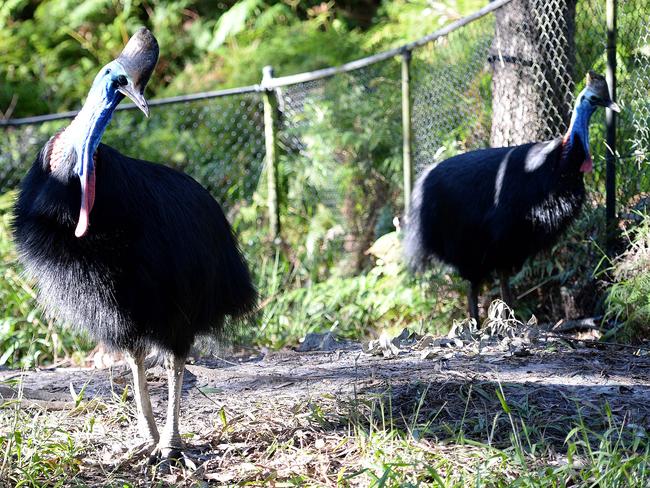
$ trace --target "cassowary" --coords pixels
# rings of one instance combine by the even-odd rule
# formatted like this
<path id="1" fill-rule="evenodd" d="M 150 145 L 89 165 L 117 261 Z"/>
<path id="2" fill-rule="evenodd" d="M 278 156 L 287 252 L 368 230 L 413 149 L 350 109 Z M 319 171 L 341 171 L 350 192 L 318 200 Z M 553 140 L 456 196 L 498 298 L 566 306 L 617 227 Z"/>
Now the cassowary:
<path id="1" fill-rule="evenodd" d="M 152 460 L 176 459 L 183 453 L 179 429 L 179 408 L 185 359 L 196 336 L 223 332 L 226 321 L 243 317 L 254 309 L 257 295 L 248 270 L 223 211 L 210 194 L 191 177 L 165 166 L 128 157 L 99 142 L 116 106 L 127 95 L 148 116 L 148 106 L 142 94 L 158 58 L 158 43 L 152 34 L 143 27 L 130 39 L 119 57 L 100 70 L 81 110 L 69 126 L 46 142 L 22 183 L 14 211 L 14 236 L 20 260 L 39 288 L 39 301 L 49 315 L 86 329 L 92 337 L 111 348 L 123 351 L 134 375 L 134 392 L 138 414 L 138 425 L 143 441 L 137 452 L 152 454 Z M 144 358 L 152 349 L 162 358 L 168 375 L 169 396 L 166 422 L 160 436 L 153 415 L 145 377 Z"/>
<path id="2" fill-rule="evenodd" d="M 620 107 L 610 99 L 606 79 L 591 71 L 586 78 L 586 87 L 578 96 L 568 131 L 564 137 L 544 142 L 530 143 L 512 147 L 482 149 L 454 156 L 425 170 L 415 184 L 405 231 L 404 248 L 407 263 L 414 269 L 422 269 L 434 256 L 457 269 L 460 275 L 470 282 L 468 305 L 470 315 L 478 321 L 478 288 L 494 270 L 499 272 L 503 300 L 512 303 L 507 275 L 521 267 L 527 258 L 552 245 L 578 214 L 585 196 L 583 173 L 593 170 L 589 144 L 589 121 L 597 106 L 607 107 L 618 112 Z"/>

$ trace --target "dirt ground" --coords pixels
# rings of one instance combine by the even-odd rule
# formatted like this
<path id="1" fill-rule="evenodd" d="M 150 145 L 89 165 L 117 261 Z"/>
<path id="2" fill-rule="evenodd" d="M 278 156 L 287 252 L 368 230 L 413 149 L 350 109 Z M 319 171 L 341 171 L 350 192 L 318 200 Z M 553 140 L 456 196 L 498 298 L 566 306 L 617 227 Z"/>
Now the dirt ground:
<path id="1" fill-rule="evenodd" d="M 0 370 L 0 393 L 5 399 L 21 397 L 21 410 L 52 417 L 85 447 L 79 457 L 79 479 L 92 486 L 109 480 L 123 480 L 149 487 L 154 475 L 165 481 L 190 485 L 285 481 L 305 475 L 319 485 L 335 485 L 343 470 L 352 473 L 359 452 L 341 440 L 354 435 L 355 427 L 417 429 L 430 440 L 448 439 L 462 429 L 464 437 L 496 446 L 508 444 L 514 415 L 561 454 L 565 437 L 578 418 L 596 430 L 618 422 L 650 428 L 650 356 L 647 349 L 601 344 L 545 331 L 532 324 L 480 333 L 458 330 L 446 339 L 405 334 L 388 342 L 384 339 L 370 344 L 370 354 L 358 344 L 335 342 L 330 338 L 305 348 L 328 349 L 304 352 L 288 351 L 254 354 L 227 359 L 200 359 L 187 364 L 183 390 L 181 426 L 190 455 L 198 468 L 154 474 L 143 471 L 145 460 L 122 460 L 136 434 L 130 375 L 122 364 L 106 369 L 58 368 L 24 372 Z M 149 369 L 148 376 L 156 418 L 162 424 L 166 403 L 165 372 L 158 366 Z"/>

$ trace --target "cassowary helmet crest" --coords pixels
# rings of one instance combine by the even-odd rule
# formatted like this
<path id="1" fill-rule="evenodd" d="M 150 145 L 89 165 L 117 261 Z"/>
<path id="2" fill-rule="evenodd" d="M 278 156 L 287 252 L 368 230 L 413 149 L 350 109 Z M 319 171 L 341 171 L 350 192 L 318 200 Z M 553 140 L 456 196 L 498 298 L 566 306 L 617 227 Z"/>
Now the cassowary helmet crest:
<path id="1" fill-rule="evenodd" d="M 607 83 L 605 77 L 591 70 L 586 74 L 586 88 L 597 97 L 597 104 L 611 109 L 619 113 L 620 109 L 619 106 L 611 100 Z"/>
<path id="2" fill-rule="evenodd" d="M 131 78 L 135 89 L 142 95 L 157 62 L 159 54 L 159 47 L 157 41 L 151 32 L 147 29 L 142 27 L 131 37 L 119 56 L 116 61 L 120 63 Z"/>

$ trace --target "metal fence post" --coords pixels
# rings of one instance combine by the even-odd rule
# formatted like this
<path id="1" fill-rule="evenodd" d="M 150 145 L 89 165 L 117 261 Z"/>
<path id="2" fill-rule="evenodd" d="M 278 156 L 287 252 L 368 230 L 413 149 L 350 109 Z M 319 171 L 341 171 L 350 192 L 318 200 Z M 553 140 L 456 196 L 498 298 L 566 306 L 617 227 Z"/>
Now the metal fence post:
<path id="1" fill-rule="evenodd" d="M 274 240 L 280 238 L 280 220 L 278 198 L 278 178 L 277 143 L 277 111 L 278 103 L 274 91 L 267 87 L 273 76 L 273 68 L 267 65 L 263 70 L 262 86 L 264 89 L 263 94 L 265 137 L 265 144 L 266 154 L 265 158 L 267 181 L 267 201 L 271 236 Z"/>
<path id="2" fill-rule="evenodd" d="M 616 112 L 606 109 L 606 140 L 607 144 L 606 157 L 606 248 L 608 256 L 613 256 L 615 244 L 617 219 L 616 214 Z M 612 100 L 616 101 L 616 54 L 617 32 L 617 0 L 606 0 L 607 42 L 607 59 L 606 78 Z"/>
<path id="3" fill-rule="evenodd" d="M 408 215 L 413 184 L 413 176 L 414 170 L 412 160 L 412 143 L 411 106 L 410 83 L 410 63 L 412 55 L 411 50 L 403 50 L 401 57 L 402 99 L 402 117 L 403 139 L 403 166 L 404 188 L 404 216 Z"/>

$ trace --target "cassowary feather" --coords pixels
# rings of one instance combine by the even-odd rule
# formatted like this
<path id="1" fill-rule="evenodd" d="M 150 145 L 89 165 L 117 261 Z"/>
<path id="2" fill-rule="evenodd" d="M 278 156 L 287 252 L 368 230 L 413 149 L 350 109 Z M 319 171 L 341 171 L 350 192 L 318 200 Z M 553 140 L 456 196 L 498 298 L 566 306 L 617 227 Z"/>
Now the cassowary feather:
<path id="1" fill-rule="evenodd" d="M 472 282 L 482 282 L 494 270 L 510 271 L 523 265 L 526 258 L 553 244 L 578 213 L 585 198 L 583 178 L 577 167 L 569 168 L 569 162 L 562 159 L 562 138 L 553 141 L 512 147 L 474 151 L 453 157 L 424 171 L 415 184 L 404 243 L 407 260 L 411 267 L 421 270 L 434 255 L 443 261 L 454 266 L 462 276 Z"/>
<path id="2" fill-rule="evenodd" d="M 185 357 L 196 335 L 221 332 L 226 316 L 242 317 L 255 307 L 256 293 L 230 227 L 219 205 L 205 189 L 190 177 L 168 167 L 126 157 L 110 147 L 100 144 L 95 155 L 96 187 L 91 230 L 83 239 L 74 235 L 79 210 L 80 180 L 72 171 L 67 179 L 53 178 L 48 164 L 55 137 L 42 150 L 22 184 L 20 195 L 15 208 L 14 235 L 21 261 L 25 264 L 28 274 L 36 279 L 39 291 L 39 300 L 50 314 L 87 330 L 93 338 L 117 349 L 146 351 L 150 346 Z"/>

